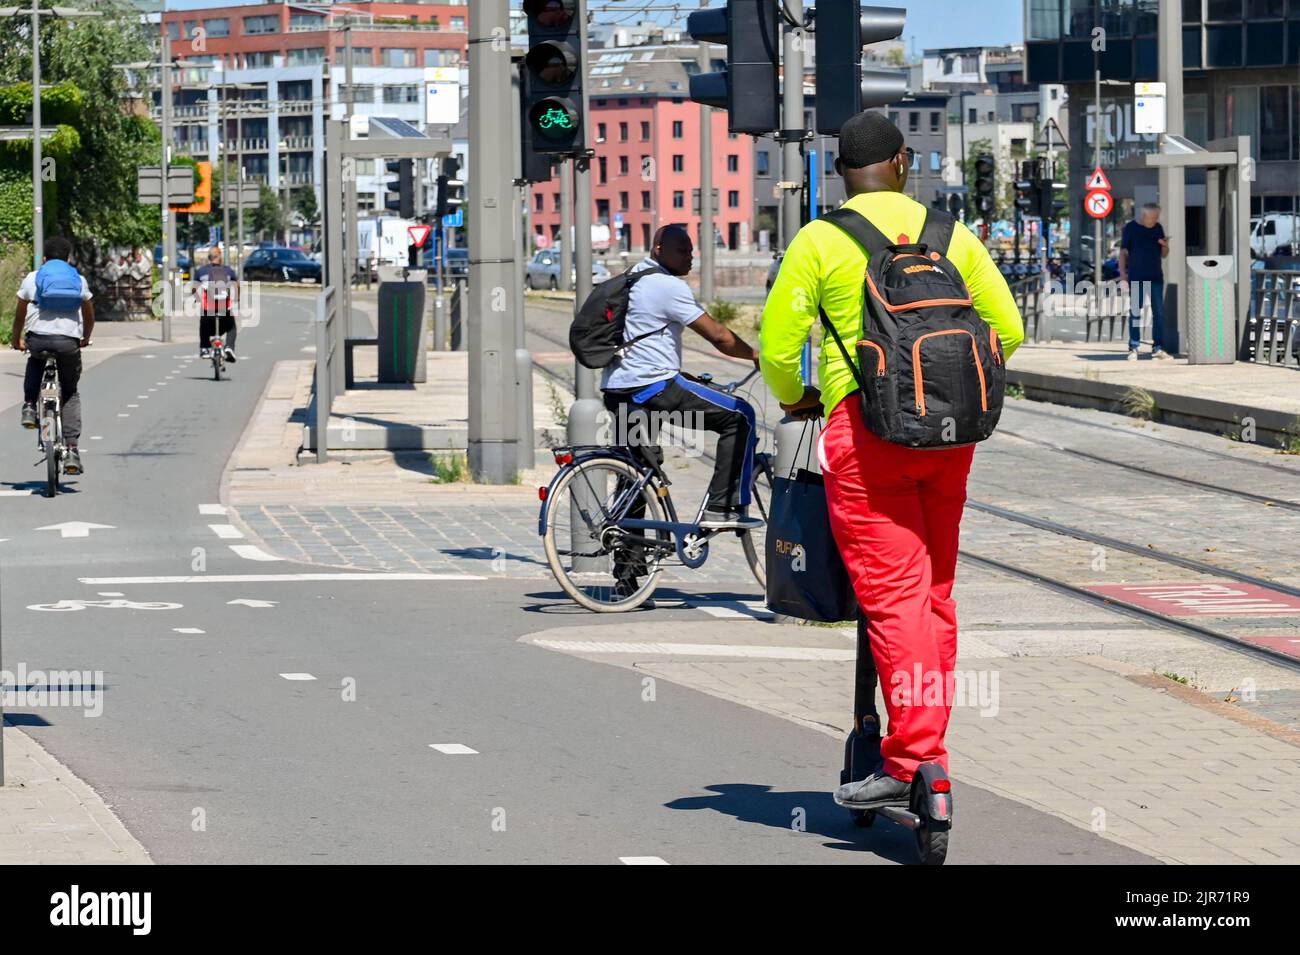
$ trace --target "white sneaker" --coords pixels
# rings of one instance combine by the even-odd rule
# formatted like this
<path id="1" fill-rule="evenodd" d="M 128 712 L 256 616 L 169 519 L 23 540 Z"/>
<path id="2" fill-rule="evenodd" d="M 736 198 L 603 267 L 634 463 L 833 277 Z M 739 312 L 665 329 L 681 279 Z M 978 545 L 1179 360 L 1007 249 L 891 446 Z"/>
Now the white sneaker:
<path id="1" fill-rule="evenodd" d="M 1138 351 L 1135 349 L 1131 349 L 1128 353 L 1126 360 L 1132 362 L 1136 362 L 1138 359 Z"/>
<path id="2" fill-rule="evenodd" d="M 1167 352 L 1162 350 L 1153 353 L 1153 359 L 1158 360 L 1171 360 L 1172 356 Z"/>

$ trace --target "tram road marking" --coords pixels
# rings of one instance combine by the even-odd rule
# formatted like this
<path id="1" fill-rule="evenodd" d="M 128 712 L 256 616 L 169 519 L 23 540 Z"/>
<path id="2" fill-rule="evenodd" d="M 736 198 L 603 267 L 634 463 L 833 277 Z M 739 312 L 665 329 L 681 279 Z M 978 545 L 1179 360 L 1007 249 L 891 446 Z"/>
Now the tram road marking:
<path id="1" fill-rule="evenodd" d="M 268 553 L 257 546 L 249 544 L 241 545 L 229 545 L 230 549 L 238 556 L 244 559 L 264 562 L 281 561 L 284 559 Z"/>
<path id="2" fill-rule="evenodd" d="M 484 581 L 488 577 L 454 573 L 418 573 L 386 572 L 364 573 L 341 572 L 337 573 L 303 573 L 224 575 L 158 576 L 112 577 L 78 577 L 80 583 L 88 585 L 183 584 L 196 583 L 256 583 L 353 581 L 418 581 L 423 582 L 446 581 Z"/>
<path id="3" fill-rule="evenodd" d="M 230 524 L 208 524 L 209 528 L 221 539 L 243 539 L 244 535 L 239 529 Z"/>
<path id="4" fill-rule="evenodd" d="M 439 744 L 429 744 L 430 748 L 445 755 L 478 755 L 479 752 L 461 743 L 441 743 Z"/>
<path id="5" fill-rule="evenodd" d="M 1184 582 L 1087 586 L 1087 590 L 1172 616 L 1290 615 L 1300 613 L 1300 598 L 1258 586 L 1227 581 Z"/>
<path id="6" fill-rule="evenodd" d="M 619 857 L 619 861 L 626 865 L 670 865 L 665 860 L 657 856 L 630 856 L 628 857 Z"/>

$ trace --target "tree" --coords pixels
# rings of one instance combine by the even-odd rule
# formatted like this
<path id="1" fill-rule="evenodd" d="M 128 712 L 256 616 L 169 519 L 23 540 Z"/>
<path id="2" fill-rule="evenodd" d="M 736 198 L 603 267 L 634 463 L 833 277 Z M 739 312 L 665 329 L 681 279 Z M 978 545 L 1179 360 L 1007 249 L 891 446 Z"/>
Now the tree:
<path id="1" fill-rule="evenodd" d="M 252 211 L 252 227 L 255 233 L 261 236 L 274 235 L 281 233 L 286 225 L 286 214 L 275 191 L 263 183 L 260 188 L 260 197 L 258 205 Z"/>

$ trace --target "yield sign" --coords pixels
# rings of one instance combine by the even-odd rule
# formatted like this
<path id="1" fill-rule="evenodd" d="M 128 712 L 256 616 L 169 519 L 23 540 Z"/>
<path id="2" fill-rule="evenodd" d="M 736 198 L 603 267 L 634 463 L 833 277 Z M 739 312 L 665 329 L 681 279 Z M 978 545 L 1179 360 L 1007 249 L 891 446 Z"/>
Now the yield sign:
<path id="1" fill-rule="evenodd" d="M 1112 188 L 1111 183 L 1099 165 L 1093 172 L 1087 182 L 1085 188 L 1086 191 L 1097 191 L 1095 190 L 1110 191 Z"/>
<path id="2" fill-rule="evenodd" d="M 431 226 L 426 224 L 408 226 L 408 234 L 411 244 L 417 247 L 422 247 L 429 237 L 431 230 Z"/>
<path id="3" fill-rule="evenodd" d="M 1089 216 L 1098 219 L 1103 219 L 1110 215 L 1113 208 L 1113 200 L 1110 193 L 1105 191 L 1096 190 L 1087 193 L 1085 200 L 1085 210 Z"/>

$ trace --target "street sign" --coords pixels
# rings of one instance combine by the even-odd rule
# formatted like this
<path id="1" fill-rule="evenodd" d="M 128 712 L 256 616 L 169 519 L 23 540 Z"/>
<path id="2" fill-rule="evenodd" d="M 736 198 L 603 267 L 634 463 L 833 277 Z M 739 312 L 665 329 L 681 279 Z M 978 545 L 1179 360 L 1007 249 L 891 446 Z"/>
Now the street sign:
<path id="1" fill-rule="evenodd" d="M 410 244 L 419 247 L 423 247 L 429 236 L 432 230 L 431 226 L 426 224 L 418 224 L 407 227 Z"/>
<path id="2" fill-rule="evenodd" d="M 445 228 L 461 228 L 464 224 L 464 212 L 462 208 L 461 210 L 443 216 L 442 223 Z"/>
<path id="3" fill-rule="evenodd" d="M 1035 141 L 1036 146 L 1049 151 L 1056 149 L 1069 150 L 1069 144 L 1055 119 L 1049 119 Z"/>
<path id="4" fill-rule="evenodd" d="M 194 167 L 187 165 L 169 165 L 168 170 L 168 200 L 173 205 L 189 205 L 195 201 Z M 162 198 L 161 166 L 138 166 L 137 189 L 138 201 L 143 204 L 153 204 L 161 202 Z"/>
<path id="5" fill-rule="evenodd" d="M 1104 219 L 1110 215 L 1114 206 L 1113 199 L 1110 193 L 1102 190 L 1095 190 L 1089 192 L 1085 198 L 1085 210 L 1088 215 L 1096 219 Z"/>
<path id="6" fill-rule="evenodd" d="M 426 101 L 425 122 L 429 125 L 455 126 L 461 121 L 461 94 L 459 81 L 445 82 L 435 82 L 426 83 Z"/>
<path id="7" fill-rule="evenodd" d="M 1091 191 L 1100 190 L 1109 192 L 1112 188 L 1111 183 L 1100 166 L 1095 169 L 1085 185 L 1085 191 Z"/>
<path id="8" fill-rule="evenodd" d="M 179 202 L 173 207 L 178 211 L 189 213 L 207 214 L 211 212 L 212 184 L 212 168 L 211 163 L 204 161 L 196 162 L 198 181 L 194 188 L 194 203 L 189 205 Z"/>
<path id="9" fill-rule="evenodd" d="M 1136 83 L 1133 117 L 1134 133 L 1159 134 L 1167 133 L 1166 88 L 1165 83 L 1151 82 L 1149 83 Z"/>

